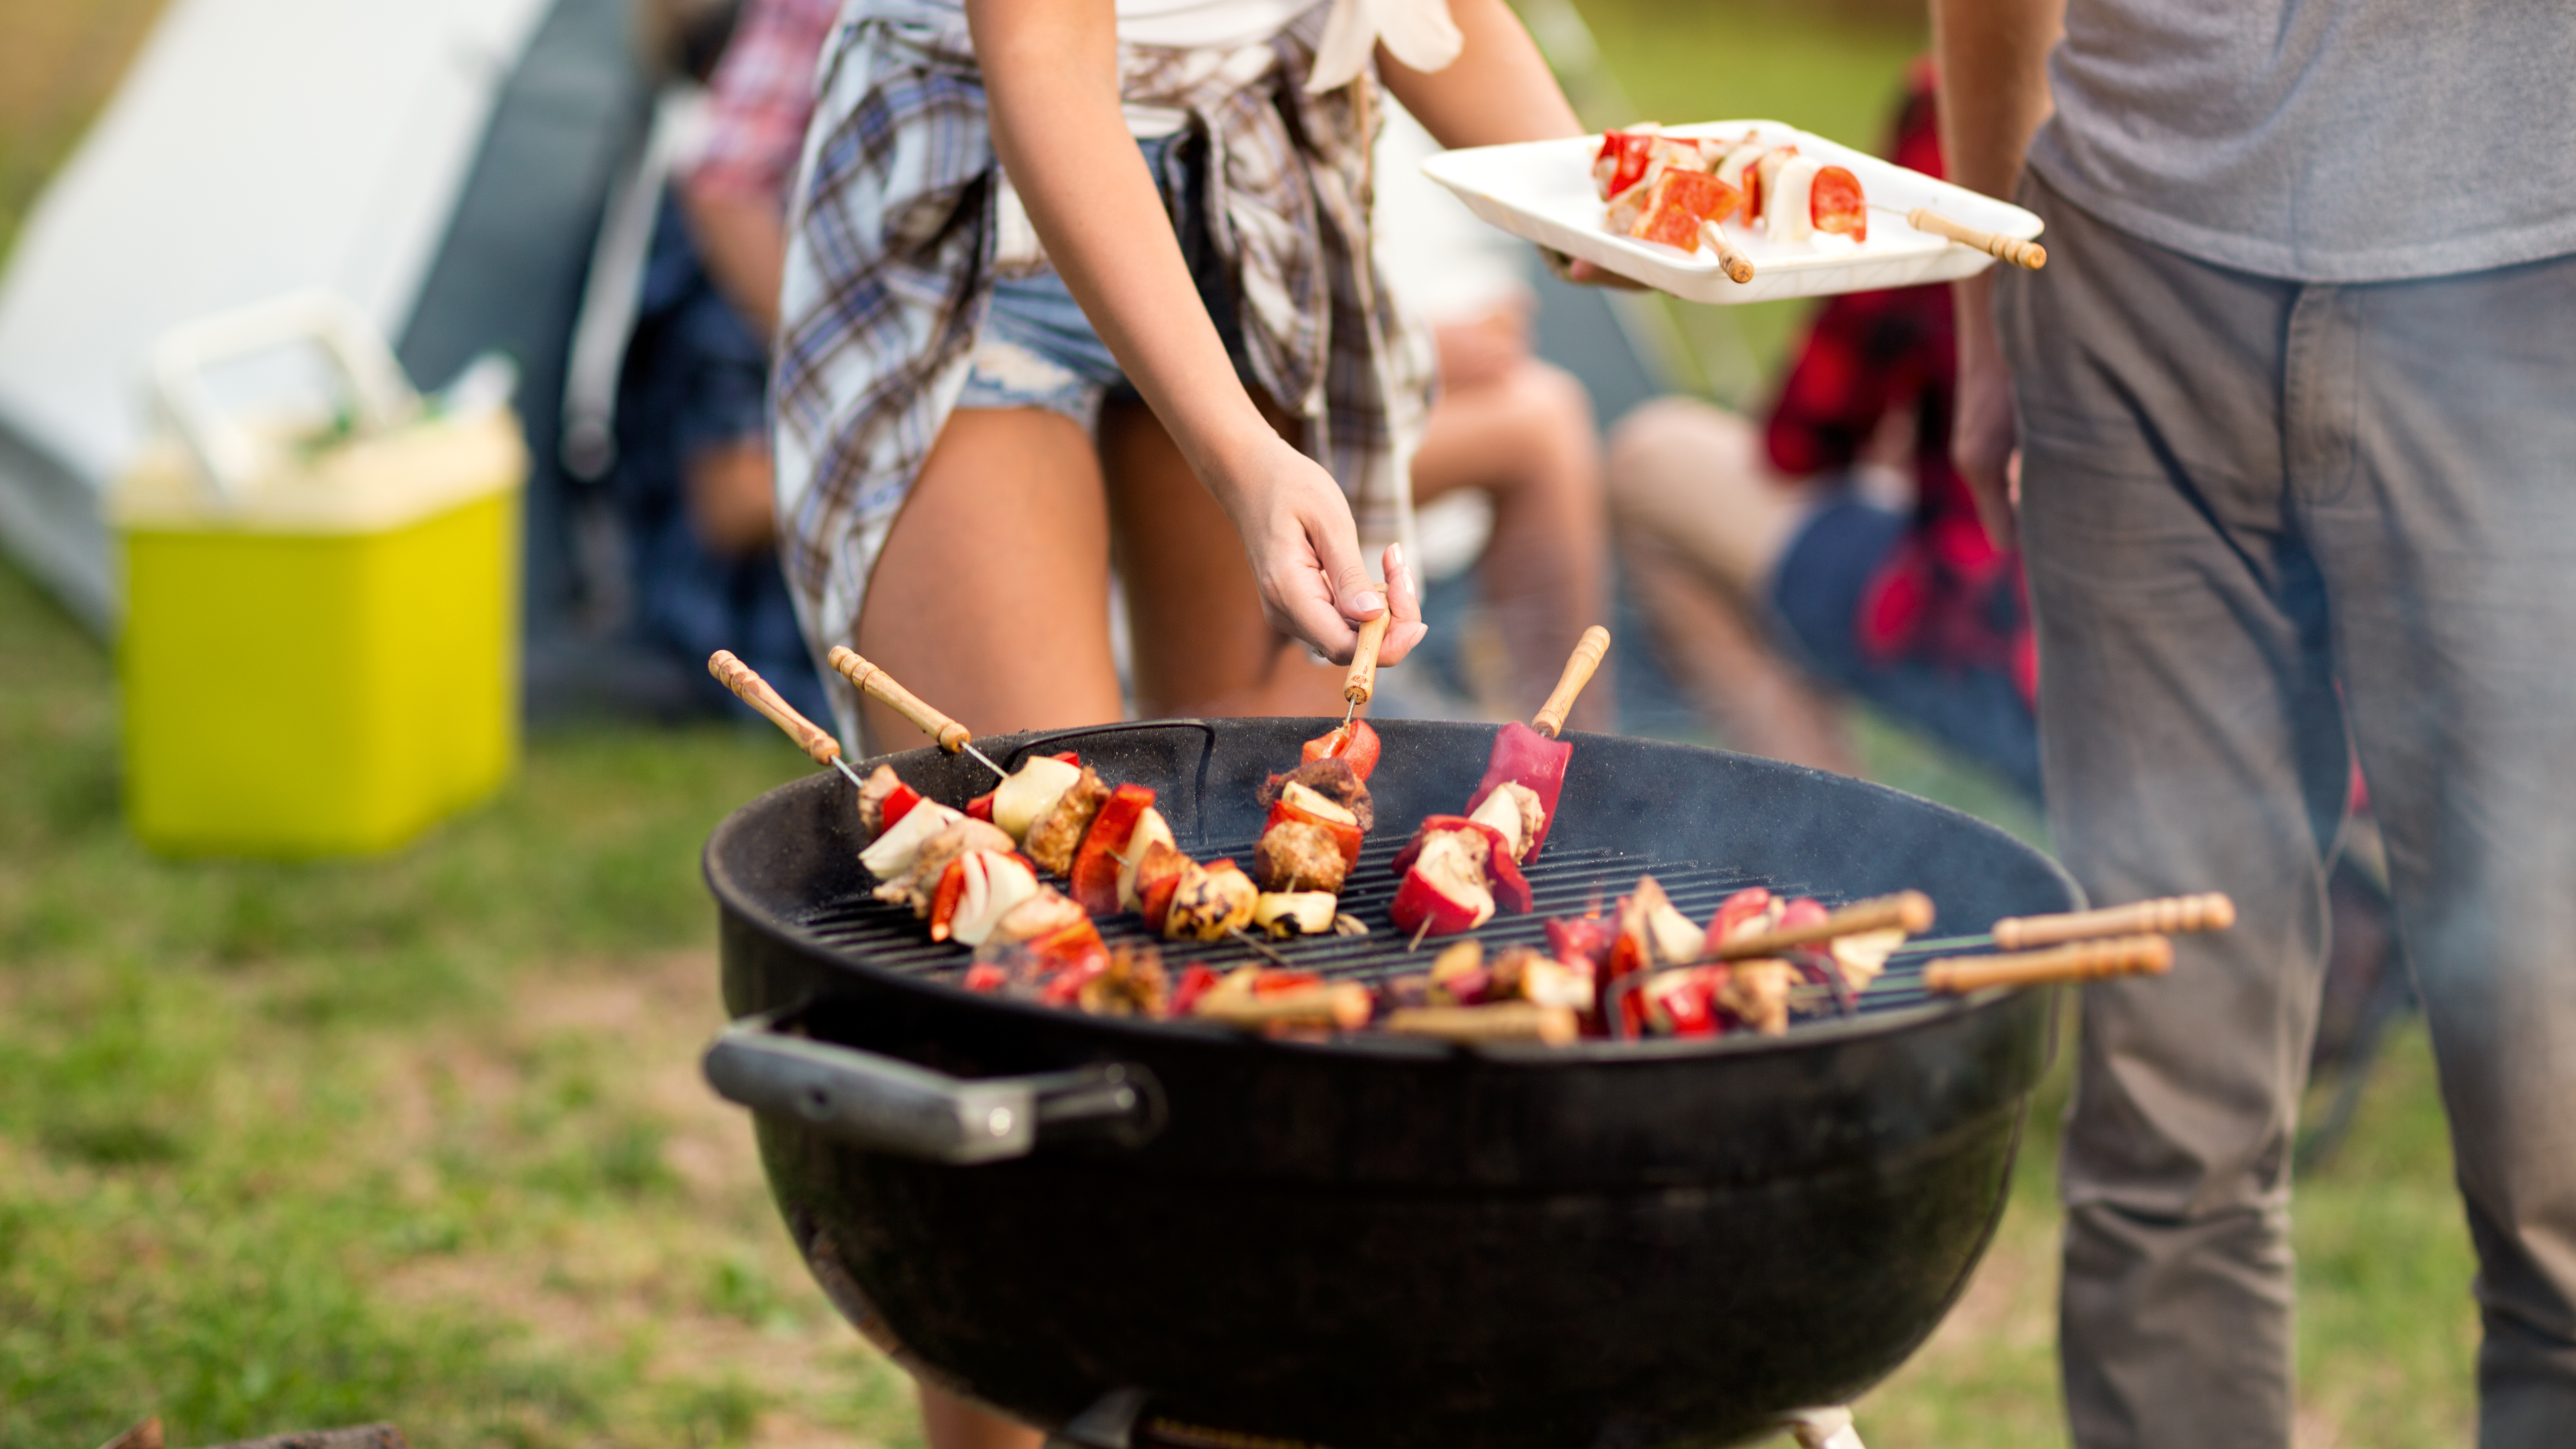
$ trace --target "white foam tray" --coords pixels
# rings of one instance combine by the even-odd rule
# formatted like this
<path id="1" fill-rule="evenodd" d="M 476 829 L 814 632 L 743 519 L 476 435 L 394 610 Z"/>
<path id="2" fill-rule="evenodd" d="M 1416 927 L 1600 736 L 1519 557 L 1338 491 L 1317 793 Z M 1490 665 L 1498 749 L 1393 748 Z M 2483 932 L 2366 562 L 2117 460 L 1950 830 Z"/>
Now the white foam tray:
<path id="1" fill-rule="evenodd" d="M 1958 187 L 1775 121 L 1735 120 L 1663 128 L 1678 136 L 1738 135 L 1751 131 L 1768 145 L 1796 145 L 1802 155 L 1852 170 L 1870 204 L 1868 242 L 1854 245 L 1839 237 L 1813 243 L 1777 244 L 1760 231 L 1729 221 L 1724 231 L 1755 266 L 1751 282 L 1734 283 L 1705 245 L 1695 254 L 1609 232 L 1590 172 L 1600 136 L 1444 151 L 1423 162 L 1423 173 L 1452 192 L 1479 218 L 1498 228 L 1693 302 L 1737 304 L 1919 285 L 1970 276 L 1995 262 L 1986 252 L 1912 229 L 1903 213 L 1924 206 L 1965 225 L 2029 241 L 2040 235 L 2041 219 L 2021 208 Z"/>

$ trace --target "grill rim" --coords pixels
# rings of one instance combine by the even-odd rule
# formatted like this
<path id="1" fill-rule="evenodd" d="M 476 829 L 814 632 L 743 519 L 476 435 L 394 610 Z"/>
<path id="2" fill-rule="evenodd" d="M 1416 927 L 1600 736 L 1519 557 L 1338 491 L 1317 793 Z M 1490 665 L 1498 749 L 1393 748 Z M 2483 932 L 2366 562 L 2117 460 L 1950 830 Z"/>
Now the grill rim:
<path id="1" fill-rule="evenodd" d="M 822 769 L 775 787 L 732 811 L 711 833 L 701 855 L 701 876 L 734 928 L 755 931 L 864 980 L 873 988 L 920 994 L 942 1005 L 979 1008 L 1031 1027 L 1078 1025 L 1083 1034 L 1107 1042 L 1182 1043 L 1386 1063 L 1432 1063 L 1465 1059 L 1498 1066 L 1615 1066 L 1621 1063 L 1667 1065 L 1679 1059 L 1737 1057 L 1897 1036 L 1996 1008 L 2031 987 L 1991 987 L 1967 994 L 1798 1024 L 1781 1037 L 1736 1030 L 1712 1037 L 1586 1038 L 1563 1047 L 1532 1043 L 1455 1044 L 1364 1029 L 1316 1040 L 1281 1039 L 1193 1021 L 1098 1015 L 965 989 L 928 975 L 872 964 L 808 926 L 822 902 L 806 902 L 802 920 L 771 909 L 725 866 L 732 837 L 774 800 L 791 793 L 848 788 L 836 770 Z M 2038 854 L 2080 911 L 2087 898 L 2060 861 L 1980 818 L 1890 786 L 1738 752 L 1685 743 L 1567 730 L 1566 740 L 1648 744 L 1708 757 L 1708 768 L 1747 765 L 1861 790 Z M 1203 790 L 1217 735 L 1216 721 L 1175 717 L 984 737 L 978 743 L 1008 768 L 1045 746 L 1155 729 L 1196 728 L 1208 738 L 1193 787 Z M 922 773 L 905 766 L 955 763 L 934 745 L 867 757 L 855 765 L 863 774 L 884 763 L 910 781 Z M 1319 716 L 1266 718 L 1262 722 L 1321 733 L 1340 721 Z"/>

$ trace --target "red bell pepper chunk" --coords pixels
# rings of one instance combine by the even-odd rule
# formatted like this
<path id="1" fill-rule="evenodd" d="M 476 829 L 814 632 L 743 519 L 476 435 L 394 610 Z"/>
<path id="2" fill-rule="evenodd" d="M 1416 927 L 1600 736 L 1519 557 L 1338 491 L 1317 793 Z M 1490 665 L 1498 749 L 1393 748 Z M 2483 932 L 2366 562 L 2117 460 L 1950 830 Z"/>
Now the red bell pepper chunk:
<path id="1" fill-rule="evenodd" d="M 1202 962 L 1192 962 L 1184 970 L 1170 997 L 1170 1014 L 1176 1017 L 1186 1016 L 1192 1013 L 1197 1002 L 1222 979 L 1219 974 Z"/>
<path id="2" fill-rule="evenodd" d="M 1412 869 L 1427 839 L 1433 834 L 1451 830 L 1473 830 L 1485 836 L 1488 846 L 1486 879 L 1498 911 L 1517 914 L 1530 912 L 1535 899 L 1503 836 L 1495 828 L 1462 816 L 1428 816 L 1391 865 L 1394 872 L 1406 878 L 1406 885 L 1399 888 L 1399 901 L 1416 878 Z M 1446 898 L 1436 887 L 1424 881 L 1422 890 Z M 1397 923 L 1409 932 L 1418 921 Z M 1418 903 L 1427 907 L 1429 902 L 1417 893 Z M 1437 925 L 1433 934 L 1446 934 Z"/>
<path id="3" fill-rule="evenodd" d="M 1080 762 L 1077 752 L 1068 750 L 1054 754 L 1052 758 L 1065 764 L 1079 766 Z"/>
<path id="4" fill-rule="evenodd" d="M 909 786 L 899 783 L 885 798 L 881 805 L 880 832 L 893 827 L 916 805 L 924 798 Z"/>
<path id="5" fill-rule="evenodd" d="M 1272 994 L 1304 989 L 1322 985 L 1324 979 L 1315 972 L 1273 969 L 1263 971 L 1252 980 L 1252 990 L 1255 995 Z"/>
<path id="6" fill-rule="evenodd" d="M 970 800 L 965 811 L 967 817 L 988 823 L 992 823 L 995 792 L 989 791 Z"/>
<path id="7" fill-rule="evenodd" d="M 1456 899 L 1421 871 L 1408 870 L 1390 907 L 1390 915 L 1398 930 L 1409 934 L 1418 930 L 1426 936 L 1443 936 L 1466 931 L 1478 925 L 1476 903 Z"/>
<path id="8" fill-rule="evenodd" d="M 1162 930 L 1172 901 L 1186 873 L 1187 858 L 1175 848 L 1158 839 L 1151 843 L 1139 863 L 1137 886 L 1143 916 L 1149 928 L 1157 932 Z"/>
<path id="9" fill-rule="evenodd" d="M 1466 805 L 1470 815 L 1503 783 L 1518 783 L 1535 792 L 1544 813 L 1534 839 L 1529 843 L 1528 857 L 1535 860 L 1552 826 L 1571 753 L 1571 743 L 1549 738 L 1519 721 L 1506 722 L 1497 735 L 1486 772 Z"/>
<path id="10" fill-rule="evenodd" d="M 962 897 L 965 886 L 966 856 L 961 855 L 947 863 L 935 888 L 929 920 L 930 934 L 935 942 L 949 939 L 951 922 Z"/>
<path id="11" fill-rule="evenodd" d="M 1651 160 L 1654 137 L 1650 134 L 1633 133 L 1611 130 L 1604 133 L 1601 147 L 1597 150 L 1593 171 L 1599 199 L 1608 201 L 1641 179 Z"/>
<path id="12" fill-rule="evenodd" d="M 1348 724 L 1308 741 L 1301 747 L 1301 764 L 1336 755 L 1349 763 L 1354 774 L 1364 782 L 1368 779 L 1381 753 L 1381 740 L 1366 720 L 1355 719 Z"/>
<path id="13" fill-rule="evenodd" d="M 970 966 L 961 983 L 965 989 L 981 993 L 990 993 L 1000 991 L 1009 981 L 1009 973 L 1003 966 L 993 962 L 979 962 Z"/>
<path id="14" fill-rule="evenodd" d="M 1142 813 L 1153 805 L 1157 794 L 1152 788 L 1130 783 L 1118 785 L 1096 813 L 1077 852 L 1070 876 L 1073 897 L 1088 913 L 1104 917 L 1118 911 L 1118 876 L 1123 853 Z"/>
<path id="15" fill-rule="evenodd" d="M 1713 952 L 1726 943 L 1744 922 L 1760 917 L 1768 911 L 1773 898 L 1768 888 L 1756 885 L 1744 888 L 1730 895 L 1720 906 L 1712 918 L 1705 936 L 1704 952 Z"/>
<path id="16" fill-rule="evenodd" d="M 1648 1024 L 1661 1033 L 1676 1036 L 1710 1036 L 1719 1034 L 1722 1029 L 1715 1003 L 1715 993 L 1724 980 L 1724 967 L 1703 967 L 1680 972 L 1669 972 L 1639 992 Z"/>
<path id="17" fill-rule="evenodd" d="M 1331 820 L 1294 806 L 1284 798 L 1274 804 L 1263 828 L 1264 834 L 1284 820 L 1309 824 L 1324 830 L 1333 838 L 1347 869 L 1356 865 L 1365 838 L 1357 826 Z"/>
<path id="18" fill-rule="evenodd" d="M 1086 918 L 1025 943 L 1039 974 L 1048 980 L 1050 989 L 1063 976 L 1084 973 L 1096 975 L 1108 965 L 1108 951 L 1095 925 Z"/>
<path id="19" fill-rule="evenodd" d="M 1550 920 L 1544 924 L 1551 956 L 1566 966 L 1586 965 L 1596 967 L 1604 962 L 1615 939 L 1615 933 L 1608 923 L 1597 917 Z"/>
<path id="20" fill-rule="evenodd" d="M 1808 897 L 1801 897 L 1788 901 L 1778 925 L 1779 929 L 1795 929 L 1823 923 L 1831 914 L 1820 902 Z"/>

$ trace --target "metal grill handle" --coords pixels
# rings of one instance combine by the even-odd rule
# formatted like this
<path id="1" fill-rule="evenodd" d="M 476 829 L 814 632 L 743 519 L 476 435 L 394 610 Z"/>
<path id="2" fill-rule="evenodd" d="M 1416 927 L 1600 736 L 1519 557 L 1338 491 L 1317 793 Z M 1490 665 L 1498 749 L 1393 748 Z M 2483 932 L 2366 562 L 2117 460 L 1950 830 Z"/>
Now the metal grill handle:
<path id="1" fill-rule="evenodd" d="M 1005 1078 L 960 1079 L 879 1054 L 778 1031 L 782 1011 L 749 1016 L 730 1025 L 703 1058 L 706 1078 L 719 1095 L 756 1112 L 795 1119 L 852 1146 L 960 1166 L 1028 1156 L 1042 1138 L 1070 1128 L 1132 1148 L 1152 1138 L 1161 1128 L 1165 1113 L 1160 1088 L 1141 1066 L 1114 1064 L 1068 1072 Z"/>

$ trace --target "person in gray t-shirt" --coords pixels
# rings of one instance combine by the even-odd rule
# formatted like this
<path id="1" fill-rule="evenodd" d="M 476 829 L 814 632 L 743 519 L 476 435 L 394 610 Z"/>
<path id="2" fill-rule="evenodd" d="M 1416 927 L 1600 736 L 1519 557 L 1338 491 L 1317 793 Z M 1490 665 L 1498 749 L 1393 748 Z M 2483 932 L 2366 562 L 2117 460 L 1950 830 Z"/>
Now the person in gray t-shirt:
<path id="1" fill-rule="evenodd" d="M 2067 1205 L 2061 1344 L 2069 1417 L 2079 1446 L 2288 1446 L 2292 1436 L 2289 1147 L 2323 980 L 2325 870 L 2337 850 L 2355 747 L 2386 839 L 2391 888 L 2435 1047 L 2479 1274 L 2481 1444 L 2563 1445 L 2576 1425 L 2576 644 L 2576 145 L 2576 10 L 2561 4 L 2300 0 L 1934 0 L 1953 180 L 2020 200 L 2045 219 L 2048 267 L 1961 285 L 1957 458 L 1999 540 L 2020 535 L 2037 626 L 2044 783 L 2057 848 L 2097 903 L 2222 887 L 2240 904 L 2234 931 L 2180 941 L 2171 976 L 2088 986 L 2061 1184 Z"/>

